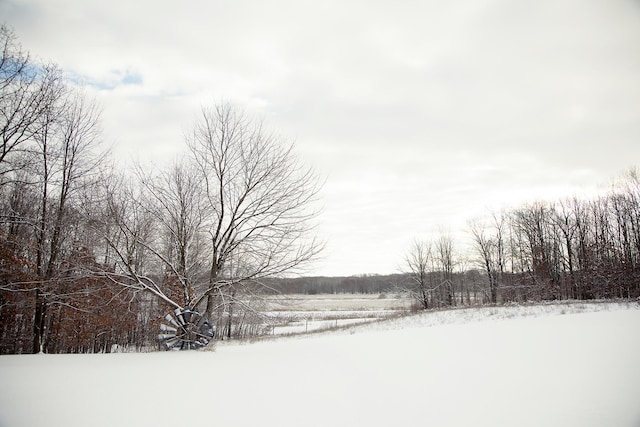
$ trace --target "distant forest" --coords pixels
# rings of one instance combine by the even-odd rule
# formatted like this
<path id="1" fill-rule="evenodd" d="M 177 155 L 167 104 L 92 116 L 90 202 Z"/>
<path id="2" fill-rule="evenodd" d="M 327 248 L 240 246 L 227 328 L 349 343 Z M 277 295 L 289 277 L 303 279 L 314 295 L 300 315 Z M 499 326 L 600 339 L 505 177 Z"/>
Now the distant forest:
<path id="1" fill-rule="evenodd" d="M 267 283 L 275 292 L 283 294 L 305 294 L 309 295 L 322 294 L 365 294 L 390 293 L 406 287 L 406 284 L 410 281 L 408 274 L 378 275 L 371 275 L 350 276 L 342 277 L 305 277 L 272 279 Z"/>

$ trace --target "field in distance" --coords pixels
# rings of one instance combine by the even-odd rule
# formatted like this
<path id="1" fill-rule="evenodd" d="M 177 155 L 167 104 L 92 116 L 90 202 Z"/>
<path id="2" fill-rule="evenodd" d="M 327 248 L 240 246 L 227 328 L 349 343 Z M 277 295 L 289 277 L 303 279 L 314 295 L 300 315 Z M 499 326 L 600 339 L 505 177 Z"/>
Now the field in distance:
<path id="1" fill-rule="evenodd" d="M 270 320 L 273 335 L 301 333 L 327 329 L 372 321 L 397 316 L 408 312 L 412 303 L 411 299 L 400 295 L 388 294 L 323 294 L 309 295 L 296 294 L 271 296 L 267 298 L 265 313 Z"/>

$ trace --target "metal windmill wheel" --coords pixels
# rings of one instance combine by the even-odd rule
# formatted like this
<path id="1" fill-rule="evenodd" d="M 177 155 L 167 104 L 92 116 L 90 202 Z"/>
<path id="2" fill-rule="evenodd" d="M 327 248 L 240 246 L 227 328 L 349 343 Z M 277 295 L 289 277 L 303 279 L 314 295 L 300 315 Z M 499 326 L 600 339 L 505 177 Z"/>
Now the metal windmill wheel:
<path id="1" fill-rule="evenodd" d="M 172 313 L 167 314 L 164 318 L 170 325 L 160 324 L 161 333 L 158 335 L 158 339 L 162 344 L 165 350 L 185 350 L 198 349 L 206 346 L 215 334 L 214 327 L 202 316 L 195 310 L 178 308 Z"/>

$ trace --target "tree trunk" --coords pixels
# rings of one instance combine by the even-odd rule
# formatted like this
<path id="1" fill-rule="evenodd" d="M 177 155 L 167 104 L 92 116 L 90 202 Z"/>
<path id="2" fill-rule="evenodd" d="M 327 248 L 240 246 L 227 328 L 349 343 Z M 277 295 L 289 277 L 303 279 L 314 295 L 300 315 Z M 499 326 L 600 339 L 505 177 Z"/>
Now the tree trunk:
<path id="1" fill-rule="evenodd" d="M 46 315 L 46 299 L 40 288 L 36 288 L 35 301 L 35 310 L 33 328 L 33 343 L 32 352 L 35 354 L 44 352 L 45 323 Z"/>

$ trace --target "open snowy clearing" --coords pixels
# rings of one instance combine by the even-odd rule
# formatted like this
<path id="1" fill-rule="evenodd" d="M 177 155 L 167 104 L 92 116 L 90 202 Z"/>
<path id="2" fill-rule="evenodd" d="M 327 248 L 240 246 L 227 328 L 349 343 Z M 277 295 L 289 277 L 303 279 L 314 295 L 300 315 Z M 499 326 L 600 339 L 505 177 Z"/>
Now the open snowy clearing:
<path id="1" fill-rule="evenodd" d="M 623 304 L 582 304 L 495 308 L 427 313 L 402 319 L 363 325 L 345 331 L 241 345 L 220 345 L 216 352 L 178 352 L 135 354 L 0 356 L 0 427 L 39 426 L 257 426 L 607 426 L 640 426 L 640 306 L 636 303 Z"/>
<path id="2" fill-rule="evenodd" d="M 384 319 L 405 314 L 409 311 L 412 301 L 409 297 L 391 296 L 384 294 L 331 294 L 297 295 L 276 295 L 267 299 L 267 307 L 263 312 L 269 318 L 267 331 L 270 327 L 270 335 L 287 335 L 318 331 Z"/>
<path id="3" fill-rule="evenodd" d="M 284 295 L 278 295 L 267 298 L 269 310 L 274 311 L 338 311 L 342 310 L 351 311 L 409 310 L 413 302 L 411 298 L 407 296 L 404 297 L 396 295 L 380 294 L 316 294 L 312 295 L 292 294 L 286 294 Z"/>

